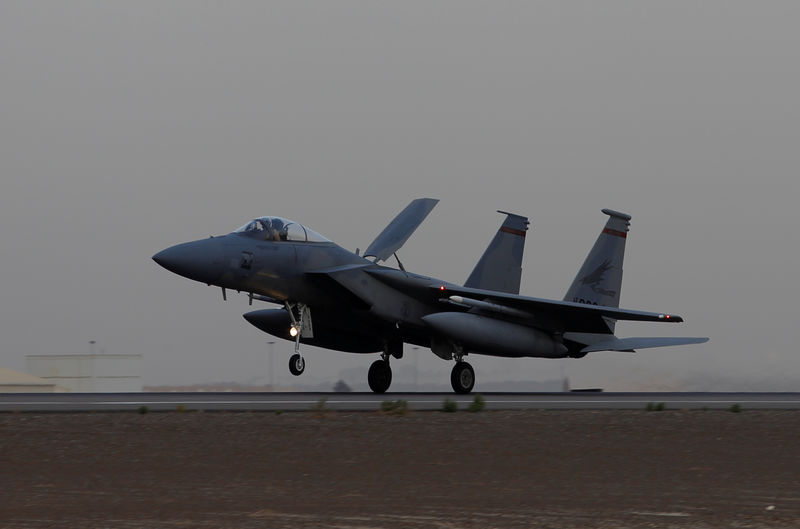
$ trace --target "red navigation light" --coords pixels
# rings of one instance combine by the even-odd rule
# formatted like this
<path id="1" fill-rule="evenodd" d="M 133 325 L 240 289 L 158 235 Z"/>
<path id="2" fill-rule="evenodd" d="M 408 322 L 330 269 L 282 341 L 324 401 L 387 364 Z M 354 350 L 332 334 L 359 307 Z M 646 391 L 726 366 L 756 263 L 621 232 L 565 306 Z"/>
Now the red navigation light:
<path id="1" fill-rule="evenodd" d="M 671 317 L 672 316 L 668 314 L 666 315 L 665 316 L 666 319 L 670 319 Z"/>
<path id="2" fill-rule="evenodd" d="M 447 288 L 443 285 L 442 284 L 439 288 L 440 291 L 445 291 L 446 289 Z"/>

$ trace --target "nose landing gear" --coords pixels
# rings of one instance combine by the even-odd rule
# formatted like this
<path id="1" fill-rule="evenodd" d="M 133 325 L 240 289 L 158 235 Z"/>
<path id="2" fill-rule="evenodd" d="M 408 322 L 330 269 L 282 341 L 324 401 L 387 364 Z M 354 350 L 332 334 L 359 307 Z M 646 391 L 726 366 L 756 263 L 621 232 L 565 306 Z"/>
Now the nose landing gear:
<path id="1" fill-rule="evenodd" d="M 290 357 L 289 364 L 289 369 L 291 374 L 295 376 L 299 376 L 304 372 L 305 366 L 305 361 L 303 357 L 299 354 L 294 354 Z"/>
<path id="2" fill-rule="evenodd" d="M 291 325 L 289 333 L 295 340 L 294 354 L 290 357 L 289 364 L 289 370 L 292 375 L 297 376 L 301 375 L 304 371 L 305 367 L 305 361 L 300 352 L 300 337 L 313 338 L 313 330 L 311 320 L 310 310 L 308 306 L 303 304 L 292 304 L 285 302 L 285 308 L 289 315 L 291 320 Z M 294 312 L 298 313 L 297 317 Z"/>

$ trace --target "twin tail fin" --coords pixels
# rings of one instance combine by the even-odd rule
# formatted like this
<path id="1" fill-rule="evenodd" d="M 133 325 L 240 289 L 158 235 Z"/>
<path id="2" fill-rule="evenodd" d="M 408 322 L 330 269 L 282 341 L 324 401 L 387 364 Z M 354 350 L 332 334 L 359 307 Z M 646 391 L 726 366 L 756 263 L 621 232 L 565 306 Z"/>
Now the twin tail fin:
<path id="1" fill-rule="evenodd" d="M 503 211 L 497 211 L 507 216 L 465 283 L 464 287 L 482 289 L 515 294 L 519 294 L 520 288 L 522 264 L 526 233 L 528 229 L 529 222 L 527 217 Z"/>

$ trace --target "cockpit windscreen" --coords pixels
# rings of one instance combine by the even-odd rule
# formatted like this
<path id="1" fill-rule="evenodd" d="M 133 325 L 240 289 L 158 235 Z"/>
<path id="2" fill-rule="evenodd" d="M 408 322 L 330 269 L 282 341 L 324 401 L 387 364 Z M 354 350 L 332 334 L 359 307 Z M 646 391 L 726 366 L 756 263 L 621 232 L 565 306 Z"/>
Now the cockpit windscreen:
<path id="1" fill-rule="evenodd" d="M 301 225 L 290 220 L 278 217 L 261 217 L 253 220 L 236 230 L 234 233 L 239 233 L 249 237 L 267 241 L 318 242 L 331 242 L 327 238 Z"/>

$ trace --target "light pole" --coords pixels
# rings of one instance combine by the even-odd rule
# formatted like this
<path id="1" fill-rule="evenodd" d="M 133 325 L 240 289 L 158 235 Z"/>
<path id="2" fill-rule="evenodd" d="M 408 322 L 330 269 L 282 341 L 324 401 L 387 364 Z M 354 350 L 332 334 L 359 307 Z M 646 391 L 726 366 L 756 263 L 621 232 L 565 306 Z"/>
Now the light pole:
<path id="1" fill-rule="evenodd" d="M 270 383 L 270 391 L 275 392 L 275 382 L 273 364 L 274 366 L 274 341 L 268 341 L 269 350 L 268 351 L 268 367 Z"/>
<path id="2" fill-rule="evenodd" d="M 92 392 L 96 391 L 96 384 L 95 379 L 96 375 L 95 370 L 96 372 L 96 362 L 94 358 L 92 358 L 91 365 L 91 390 Z M 89 340 L 90 348 L 90 353 L 93 357 L 95 353 L 94 348 L 97 340 Z"/>
<path id="3" fill-rule="evenodd" d="M 414 346 L 416 347 L 411 347 L 414 352 L 414 383 L 415 391 L 419 390 L 418 389 L 418 365 L 419 347 Z"/>

